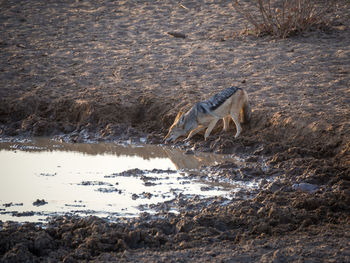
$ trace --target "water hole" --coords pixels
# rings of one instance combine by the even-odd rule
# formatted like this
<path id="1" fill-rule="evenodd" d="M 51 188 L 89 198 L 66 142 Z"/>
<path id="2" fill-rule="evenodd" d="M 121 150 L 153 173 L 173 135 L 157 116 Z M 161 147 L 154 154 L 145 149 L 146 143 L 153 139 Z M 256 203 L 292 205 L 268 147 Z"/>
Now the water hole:
<path id="1" fill-rule="evenodd" d="M 134 217 L 143 212 L 155 213 L 151 206 L 179 198 L 205 198 L 220 196 L 229 198 L 232 194 L 242 188 L 253 189 L 258 187 L 258 182 L 214 182 L 200 176 L 201 167 L 213 165 L 230 160 L 241 161 L 233 156 L 204 153 L 189 154 L 179 149 L 164 146 L 105 143 L 70 144 L 47 139 L 4 141 L 0 142 L 1 181 L 0 188 L 0 220 L 4 221 L 31 222 L 45 222 L 49 216 L 72 215 L 86 216 L 91 215 L 112 219 L 122 217 Z"/>

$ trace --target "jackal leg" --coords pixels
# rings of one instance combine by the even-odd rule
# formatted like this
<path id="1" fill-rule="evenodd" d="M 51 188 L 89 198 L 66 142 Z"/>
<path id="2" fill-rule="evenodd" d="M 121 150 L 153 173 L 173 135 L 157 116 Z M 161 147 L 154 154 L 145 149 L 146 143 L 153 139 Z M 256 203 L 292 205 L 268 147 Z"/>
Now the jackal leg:
<path id="1" fill-rule="evenodd" d="M 186 139 L 187 140 L 188 140 L 193 136 L 205 128 L 204 126 L 200 125 L 191 131 Z"/>
<path id="2" fill-rule="evenodd" d="M 229 127 L 230 117 L 231 116 L 227 116 L 223 118 L 223 130 L 226 131 L 227 131 Z"/>
<path id="3" fill-rule="evenodd" d="M 217 122 L 219 119 L 215 119 L 209 123 L 208 128 L 207 128 L 205 133 L 204 136 L 205 140 L 207 140 L 207 136 L 208 137 L 215 126 Z"/>
<path id="4" fill-rule="evenodd" d="M 231 112 L 231 117 L 235 124 L 236 128 L 237 131 L 236 132 L 235 137 L 236 139 L 239 135 L 241 131 L 241 126 L 239 120 L 239 114 L 236 114 Z"/>

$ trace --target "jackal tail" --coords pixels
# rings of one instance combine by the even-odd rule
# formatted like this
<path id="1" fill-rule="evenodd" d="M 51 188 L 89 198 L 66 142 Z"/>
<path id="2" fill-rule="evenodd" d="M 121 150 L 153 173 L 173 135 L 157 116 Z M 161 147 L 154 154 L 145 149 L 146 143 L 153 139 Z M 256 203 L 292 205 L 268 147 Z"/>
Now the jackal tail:
<path id="1" fill-rule="evenodd" d="M 251 119 L 251 109 L 250 105 L 246 91 L 244 91 L 244 101 L 243 106 L 241 111 L 242 121 L 244 123 L 248 123 Z"/>

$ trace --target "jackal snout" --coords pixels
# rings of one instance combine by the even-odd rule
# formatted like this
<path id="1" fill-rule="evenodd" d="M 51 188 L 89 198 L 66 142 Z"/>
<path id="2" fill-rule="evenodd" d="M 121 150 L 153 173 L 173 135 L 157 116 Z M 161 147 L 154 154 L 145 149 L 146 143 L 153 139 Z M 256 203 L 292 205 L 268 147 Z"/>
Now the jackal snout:
<path id="1" fill-rule="evenodd" d="M 181 110 L 177 115 L 172 125 L 169 129 L 169 131 L 165 137 L 164 137 L 163 141 L 168 142 L 172 142 L 176 140 L 178 138 L 187 134 L 184 128 L 184 114 Z"/>

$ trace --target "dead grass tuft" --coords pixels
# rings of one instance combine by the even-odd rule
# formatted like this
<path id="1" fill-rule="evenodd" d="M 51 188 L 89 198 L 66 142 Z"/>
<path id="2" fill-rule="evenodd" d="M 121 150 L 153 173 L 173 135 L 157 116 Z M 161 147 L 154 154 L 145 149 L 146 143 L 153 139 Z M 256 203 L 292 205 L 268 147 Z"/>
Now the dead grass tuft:
<path id="1" fill-rule="evenodd" d="M 279 38 L 286 38 L 292 35 L 318 28 L 324 28 L 328 26 L 330 21 L 329 16 L 334 6 L 334 1 L 300 0 L 260 0 L 246 1 L 244 5 L 238 0 L 234 0 L 234 9 L 240 14 L 253 26 L 253 29 L 247 29 L 245 33 L 252 34 L 259 36 L 270 35 Z"/>

